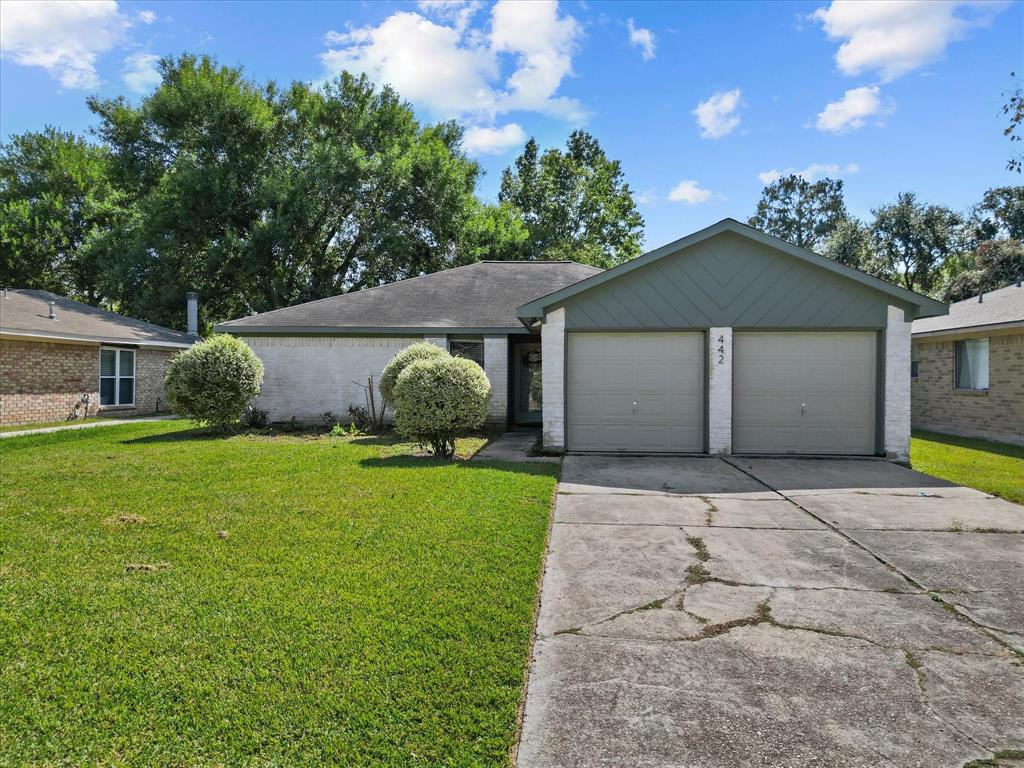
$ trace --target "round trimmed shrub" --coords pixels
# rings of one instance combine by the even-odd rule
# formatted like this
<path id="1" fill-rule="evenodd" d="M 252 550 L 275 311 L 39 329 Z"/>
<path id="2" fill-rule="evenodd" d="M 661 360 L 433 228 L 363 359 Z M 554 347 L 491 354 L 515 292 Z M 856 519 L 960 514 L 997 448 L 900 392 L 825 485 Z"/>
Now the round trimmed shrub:
<path id="1" fill-rule="evenodd" d="M 260 393 L 264 373 L 262 362 L 244 342 L 230 335 L 214 335 L 175 355 L 171 362 L 165 378 L 165 389 L 172 409 L 176 414 L 219 429 L 224 429 L 238 422 L 244 415 L 252 399 Z"/>
<path id="2" fill-rule="evenodd" d="M 398 352 L 385 368 L 381 376 L 379 384 L 380 391 L 385 403 L 394 403 L 394 390 L 399 376 L 409 365 L 418 360 L 435 359 L 448 356 L 447 351 L 433 344 L 425 342 L 418 342 Z"/>
<path id="3" fill-rule="evenodd" d="M 394 408 L 396 429 L 401 433 L 429 446 L 435 455 L 446 458 L 455 456 L 455 438 L 481 426 L 486 418 L 492 387 L 482 368 L 472 360 L 446 356 L 414 361 L 400 374 L 394 389 Z"/>

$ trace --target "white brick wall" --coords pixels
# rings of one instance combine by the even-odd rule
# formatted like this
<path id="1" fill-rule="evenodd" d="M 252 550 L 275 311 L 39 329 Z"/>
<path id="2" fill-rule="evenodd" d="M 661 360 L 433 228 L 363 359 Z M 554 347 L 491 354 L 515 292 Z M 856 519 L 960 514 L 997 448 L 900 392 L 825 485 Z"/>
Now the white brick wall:
<path id="1" fill-rule="evenodd" d="M 492 387 L 488 418 L 488 424 L 503 427 L 507 425 L 508 407 L 508 363 L 509 355 L 507 335 L 485 335 L 484 340 L 484 368 Z"/>
<path id="2" fill-rule="evenodd" d="M 565 414 L 565 357 L 566 349 L 565 326 L 565 308 L 559 308 L 547 314 L 541 330 L 542 350 L 543 426 L 543 442 L 546 449 L 554 451 L 564 450 L 565 444 L 564 418 Z"/>
<path id="3" fill-rule="evenodd" d="M 891 458 L 904 461 L 909 459 L 911 420 L 911 381 L 910 376 L 911 342 L 911 323 L 906 321 L 904 312 L 901 308 L 889 305 L 886 330 L 884 334 L 885 353 L 884 388 L 884 432 L 883 445 L 885 454 Z"/>
<path id="4" fill-rule="evenodd" d="M 711 327 L 709 331 L 708 342 L 708 432 L 709 452 L 713 454 L 731 454 L 732 420 L 733 331 L 731 327 Z"/>
<path id="5" fill-rule="evenodd" d="M 272 421 L 287 421 L 293 417 L 302 422 L 318 423 L 324 411 L 331 411 L 340 419 L 347 419 L 349 405 L 366 407 L 364 386 L 372 374 L 376 387 L 384 368 L 399 350 L 423 339 L 416 337 L 305 337 L 241 336 L 264 363 L 265 375 L 262 393 L 255 403 L 257 407 L 269 410 Z M 379 409 L 380 397 L 378 389 L 375 396 Z"/>
<path id="6" fill-rule="evenodd" d="M 443 335 L 437 336 L 425 336 L 422 340 L 426 342 L 442 348 L 448 350 L 447 336 Z"/>

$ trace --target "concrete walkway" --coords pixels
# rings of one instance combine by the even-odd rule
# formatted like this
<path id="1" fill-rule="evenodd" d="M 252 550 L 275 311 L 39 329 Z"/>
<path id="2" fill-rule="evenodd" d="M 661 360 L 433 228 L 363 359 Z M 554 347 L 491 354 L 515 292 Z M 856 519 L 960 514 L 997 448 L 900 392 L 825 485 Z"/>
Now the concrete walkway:
<path id="1" fill-rule="evenodd" d="M 615 766 L 730 768 L 807 766 L 961 768 L 972 760 L 991 760 L 984 765 L 1018 765 L 999 756 L 1024 747 L 1024 508 L 884 461 L 568 456 L 562 466 L 517 764 L 525 768 Z"/>
<path id="2" fill-rule="evenodd" d="M 63 431 L 76 430 L 144 422 L 175 420 L 180 417 L 172 415 L 159 415 L 155 416 L 126 419 L 107 419 L 99 421 L 84 423 L 69 422 L 64 425 L 33 429 L 29 428 L 14 431 L 0 432 L 0 439 L 4 439 L 29 435 L 44 434 Z"/>
<path id="3" fill-rule="evenodd" d="M 471 461 L 501 461 L 539 463 L 560 463 L 561 457 L 556 456 L 530 456 L 529 452 L 537 442 L 538 434 L 534 432 L 505 432 L 472 457 Z"/>

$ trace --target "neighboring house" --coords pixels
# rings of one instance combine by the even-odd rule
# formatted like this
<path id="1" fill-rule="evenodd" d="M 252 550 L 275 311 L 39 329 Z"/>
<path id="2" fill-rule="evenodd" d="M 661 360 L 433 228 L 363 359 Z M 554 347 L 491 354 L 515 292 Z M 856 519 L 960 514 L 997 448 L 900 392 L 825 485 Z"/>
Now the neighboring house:
<path id="1" fill-rule="evenodd" d="M 983 438 L 1024 445 L 1024 290 L 1019 283 L 952 304 L 948 315 L 917 320 L 912 325 L 912 422 L 914 428 L 957 435 Z"/>
<path id="2" fill-rule="evenodd" d="M 910 323 L 914 318 L 945 314 L 946 305 L 884 282 L 728 219 L 605 272 L 567 262 L 484 262 L 216 325 L 215 329 L 241 336 L 263 360 L 267 375 L 260 404 L 276 420 L 317 418 L 322 411 L 344 412 L 349 404 L 363 405 L 362 382 L 378 374 L 399 349 L 421 338 L 482 361 L 493 386 L 491 421 L 501 426 L 541 423 L 544 443 L 549 450 L 629 452 L 853 454 L 908 457 L 910 429 Z"/>
<path id="3" fill-rule="evenodd" d="M 5 289 L 0 292 L 0 426 L 79 418 L 100 414 L 135 415 L 149 414 L 168 410 L 163 381 L 172 354 L 196 342 L 196 295 L 188 294 L 189 335 L 89 306 L 42 290 Z"/>

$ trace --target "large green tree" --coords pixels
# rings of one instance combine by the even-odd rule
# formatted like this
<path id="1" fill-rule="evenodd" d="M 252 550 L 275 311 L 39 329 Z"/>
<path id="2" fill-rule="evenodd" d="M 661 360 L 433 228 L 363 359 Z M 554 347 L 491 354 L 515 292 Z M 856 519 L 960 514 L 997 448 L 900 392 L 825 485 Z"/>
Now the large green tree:
<path id="1" fill-rule="evenodd" d="M 1024 241 L 1024 185 L 990 188 L 984 193 L 981 203 L 974 208 L 973 216 L 976 234 L 979 240 L 989 240 L 1003 238 L 1010 238 Z"/>
<path id="2" fill-rule="evenodd" d="M 483 204 L 478 202 L 474 206 L 471 213 L 466 220 L 459 237 L 458 250 L 458 263 L 463 264 L 484 260 L 523 260 L 529 258 L 529 241 L 530 235 L 520 210 L 510 203 L 500 203 L 496 205 Z"/>
<path id="3" fill-rule="evenodd" d="M 541 153 L 535 140 L 531 138 L 514 164 L 503 172 L 499 201 L 519 208 L 529 234 L 526 256 L 532 259 L 569 259 L 602 267 L 610 267 L 641 254 L 644 223 L 618 161 L 610 160 L 596 139 L 584 131 L 574 131 L 568 139 L 565 151 L 553 148 Z"/>
<path id="4" fill-rule="evenodd" d="M 0 283 L 6 286 L 44 289 L 96 305 L 106 296 L 102 262 L 111 242 L 111 232 L 123 215 L 122 196 L 108 179 L 108 151 L 71 134 L 48 127 L 40 132 L 29 132 L 13 137 L 9 143 L 0 147 Z"/>
<path id="5" fill-rule="evenodd" d="M 967 266 L 949 279 L 942 289 L 942 298 L 947 301 L 959 301 L 989 291 L 1004 287 L 1024 278 L 1024 244 L 1015 239 L 1001 239 L 982 242 L 965 260 Z"/>
<path id="6" fill-rule="evenodd" d="M 781 177 L 764 188 L 755 213 L 748 221 L 749 225 L 801 247 L 811 250 L 824 246 L 826 241 L 840 223 L 848 219 L 843 196 L 843 181 L 827 178 L 812 183 L 799 175 L 791 174 Z"/>
<path id="7" fill-rule="evenodd" d="M 879 264 L 876 274 L 895 281 L 908 289 L 922 293 L 928 293 L 934 290 L 940 277 L 940 271 L 947 259 L 967 251 L 967 240 L 963 217 L 944 206 L 926 204 L 918 200 L 914 193 L 907 192 L 899 194 L 895 203 L 872 210 L 874 218 L 871 227 L 873 253 Z"/>

